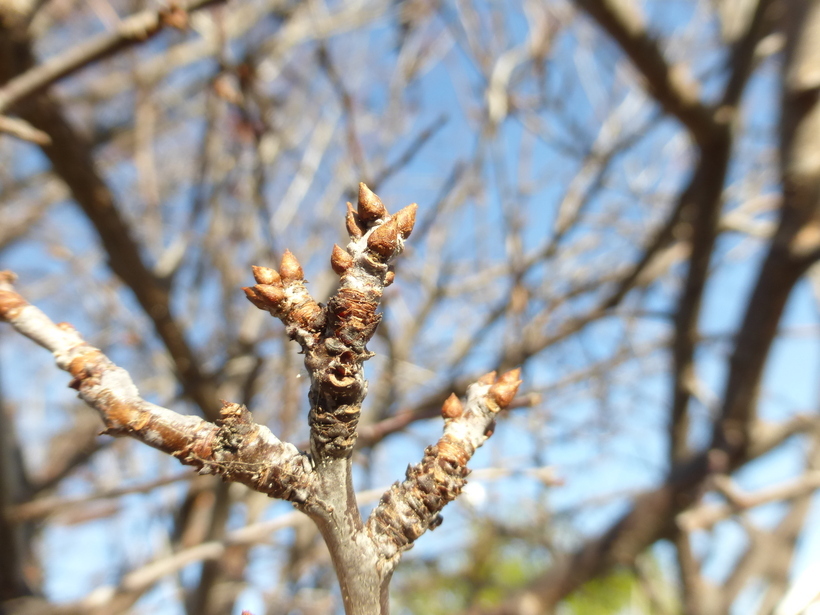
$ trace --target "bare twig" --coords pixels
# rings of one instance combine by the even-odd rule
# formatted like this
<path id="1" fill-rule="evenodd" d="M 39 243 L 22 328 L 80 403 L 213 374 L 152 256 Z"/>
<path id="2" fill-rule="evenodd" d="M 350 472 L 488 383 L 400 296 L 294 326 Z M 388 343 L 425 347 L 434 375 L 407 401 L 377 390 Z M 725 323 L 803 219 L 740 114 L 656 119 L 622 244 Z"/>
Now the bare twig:
<path id="1" fill-rule="evenodd" d="M 38 92 L 80 69 L 115 53 L 129 46 L 141 43 L 158 33 L 163 27 L 170 26 L 181 28 L 187 26 L 187 12 L 197 10 L 223 0 L 182 0 L 172 4 L 172 8 L 146 10 L 121 21 L 114 30 L 108 31 L 80 44 L 69 50 L 56 55 L 46 62 L 35 66 L 7 82 L 0 90 L 0 115 L 27 97 Z M 47 144 L 48 136 L 37 130 L 38 143 Z"/>
<path id="2" fill-rule="evenodd" d="M 31 142 L 40 145 L 48 145 L 51 141 L 48 134 L 34 127 L 29 123 L 23 120 L 3 115 L 0 115 L 0 131 L 11 135 L 23 140 Z"/>

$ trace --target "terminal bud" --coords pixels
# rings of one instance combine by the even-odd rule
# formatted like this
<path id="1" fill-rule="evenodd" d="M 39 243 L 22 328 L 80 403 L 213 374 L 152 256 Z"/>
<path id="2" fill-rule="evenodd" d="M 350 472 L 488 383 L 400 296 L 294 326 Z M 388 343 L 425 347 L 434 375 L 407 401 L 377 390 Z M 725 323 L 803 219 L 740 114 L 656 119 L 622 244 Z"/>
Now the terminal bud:
<path id="1" fill-rule="evenodd" d="M 366 224 L 372 223 L 372 222 L 387 215 L 387 211 L 379 197 L 368 188 L 364 183 L 359 183 L 358 211 L 359 219 Z"/>
<path id="2" fill-rule="evenodd" d="M 301 266 L 296 258 L 289 250 L 285 250 L 282 259 L 279 272 L 283 281 L 290 282 L 304 279 L 304 274 Z"/>

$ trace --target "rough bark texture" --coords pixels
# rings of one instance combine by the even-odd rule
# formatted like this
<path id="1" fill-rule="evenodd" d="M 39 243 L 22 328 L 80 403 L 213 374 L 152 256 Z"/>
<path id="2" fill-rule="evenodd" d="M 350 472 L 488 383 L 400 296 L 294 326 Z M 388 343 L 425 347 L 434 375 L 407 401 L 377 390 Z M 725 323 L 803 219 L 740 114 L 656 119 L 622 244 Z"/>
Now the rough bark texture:
<path id="1" fill-rule="evenodd" d="M 0 611 L 116 615 L 176 584 L 169 606 L 193 615 L 228 615 L 245 588 L 265 596 L 270 612 L 330 612 L 337 597 L 330 568 L 335 564 L 348 610 L 387 611 L 387 584 L 397 561 L 463 487 L 467 460 L 493 426 L 492 387 L 517 382 L 516 372 L 475 384 L 480 372 L 521 366 L 533 388 L 506 407 L 534 409 L 513 421 L 514 438 L 497 439 L 480 480 L 515 475 L 515 484 L 488 493 L 498 508 L 476 500 L 452 513 L 479 524 L 457 534 L 469 556 L 411 563 L 393 586 L 404 608 L 425 613 L 444 595 L 462 610 L 536 615 L 573 608 L 613 580 L 632 579 L 636 596 L 665 597 L 647 612 L 723 615 L 753 588 L 760 591 L 759 615 L 781 610 L 811 538 L 807 500 L 817 488 L 818 420 L 807 347 L 818 338 L 820 217 L 818 0 L 718 0 L 698 3 L 590 0 L 496 3 L 479 0 L 371 0 L 320 5 L 292 0 L 150 2 L 136 10 L 134 0 L 72 1 L 5 0 L 0 9 L 0 257 L 22 280 L 3 283 L 2 310 L 13 325 L 46 345 L 114 435 L 127 435 L 159 447 L 203 473 L 181 472 L 153 452 L 100 436 L 96 413 L 54 394 L 66 378 L 56 370 L 36 372 L 37 353 L 9 327 L 1 334 L 0 545 Z M 111 554 L 83 560 L 82 531 L 66 533 L 75 547 L 59 553 L 36 548 L 39 531 L 74 522 L 105 532 L 108 521 L 166 527 L 136 560 L 133 542 L 113 537 Z M 416 421 L 444 416 L 444 433 L 387 493 L 352 494 L 351 461 L 365 482 L 403 471 L 394 442 L 417 439 Z M 512 590 L 493 576 L 508 559 L 510 543 L 551 557 Z M 420 203 L 418 225 L 409 239 L 415 207 L 394 213 L 352 177 L 385 191 L 410 186 Z M 106 584 L 63 604 L 49 588 L 77 579 L 92 586 L 103 575 Z M 651 570 L 658 539 L 675 549 L 678 565 L 661 580 Z M 766 501 L 784 510 L 781 522 L 767 533 L 747 510 Z M 53 325 L 20 296 L 94 336 L 85 338 L 130 372 L 141 388 L 68 325 Z M 747 550 L 730 563 L 723 538 L 727 525 L 745 534 Z M 757 492 L 765 463 L 775 457 L 793 472 Z M 285 323 L 274 327 L 237 291 L 256 262 L 250 300 Z M 269 520 L 265 494 L 290 499 L 300 510 Z M 295 529 L 270 552 L 251 548 L 285 526 Z M 262 580 L 247 567 L 272 559 L 279 573 Z M 335 242 L 328 271 L 314 272 L 318 259 Z M 169 503 L 158 512 L 127 493 Z M 604 525 L 592 535 L 586 522 L 590 510 Z M 358 513 L 364 503 L 379 503 L 369 520 Z M 201 562 L 198 579 L 178 571 Z M 392 262 L 407 238 L 408 257 Z M 199 417 L 177 415 L 144 400 Z"/>
<path id="2" fill-rule="evenodd" d="M 282 320 L 290 337 L 300 344 L 311 379 L 309 424 L 311 429 L 310 453 L 300 453 L 294 445 L 282 442 L 265 427 L 256 424 L 245 406 L 225 402 L 215 423 L 182 415 L 142 400 L 128 373 L 111 362 L 101 351 L 87 344 L 70 324 L 55 324 L 13 290 L 11 272 L 0 273 L 0 318 L 53 354 L 58 367 L 68 372 L 81 399 L 98 411 L 110 436 L 129 436 L 171 455 L 203 474 L 216 474 L 272 497 L 288 500 L 313 519 L 328 546 L 340 582 L 346 614 L 361 615 L 389 612 L 389 583 L 400 556 L 424 532 L 440 523 L 439 511 L 459 494 L 468 472 L 466 465 L 477 448 L 491 435 L 497 413 L 511 404 L 520 383 L 518 369 L 497 378 L 494 371 L 469 388 L 464 406 L 452 395 L 441 410 L 446 418 L 444 434 L 437 444 L 427 449 L 422 463 L 408 470 L 406 481 L 389 488 L 366 524 L 362 520 L 353 488 L 351 459 L 361 407 L 367 391 L 362 364 L 373 355 L 366 348 L 380 321 L 378 310 L 384 286 L 393 280 L 387 264 L 400 252 L 414 225 L 416 206 L 411 205 L 391 216 L 376 195 L 361 183 L 357 211 L 348 206 L 347 225 L 352 240 L 345 251 L 335 246 L 330 264 L 341 277 L 338 292 L 322 307 L 308 293 L 300 264 L 289 251 L 284 254 L 279 270 L 254 266 L 255 286 L 243 289 L 251 303 Z"/>

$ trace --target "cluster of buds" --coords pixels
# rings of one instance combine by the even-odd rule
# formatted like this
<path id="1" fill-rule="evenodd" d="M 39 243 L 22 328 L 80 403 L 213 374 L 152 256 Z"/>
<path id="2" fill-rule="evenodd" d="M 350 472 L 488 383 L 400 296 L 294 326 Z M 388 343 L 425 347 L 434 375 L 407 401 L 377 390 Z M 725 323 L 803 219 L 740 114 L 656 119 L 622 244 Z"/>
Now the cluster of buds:
<path id="1" fill-rule="evenodd" d="M 489 387 L 485 399 L 487 407 L 494 415 L 508 407 L 514 398 L 522 381 L 520 377 L 521 372 L 520 368 L 516 368 L 497 378 L 497 371 L 489 372 L 478 379 L 477 384 Z M 448 420 L 460 418 L 464 411 L 462 403 L 453 392 L 444 402 L 441 412 L 444 419 Z"/>
<path id="2" fill-rule="evenodd" d="M 403 245 L 404 240 L 408 238 L 414 227 L 417 208 L 415 203 L 407 206 L 391 216 L 382 202 L 364 183 L 359 183 L 358 210 L 354 210 L 352 203 L 347 203 L 346 227 L 351 240 L 355 241 L 367 235 L 367 248 L 374 259 L 381 263 L 386 263 Z M 352 264 L 352 258 L 347 252 L 336 246 L 331 260 L 332 268 L 341 276 Z"/>
<path id="3" fill-rule="evenodd" d="M 265 310 L 278 317 L 288 316 L 291 321 L 306 328 L 312 326 L 321 313 L 321 308 L 310 296 L 305 286 L 303 270 L 296 257 L 287 249 L 283 256 L 278 272 L 272 268 L 253 266 L 253 274 L 257 284 L 252 287 L 243 287 L 247 298 L 259 309 Z"/>

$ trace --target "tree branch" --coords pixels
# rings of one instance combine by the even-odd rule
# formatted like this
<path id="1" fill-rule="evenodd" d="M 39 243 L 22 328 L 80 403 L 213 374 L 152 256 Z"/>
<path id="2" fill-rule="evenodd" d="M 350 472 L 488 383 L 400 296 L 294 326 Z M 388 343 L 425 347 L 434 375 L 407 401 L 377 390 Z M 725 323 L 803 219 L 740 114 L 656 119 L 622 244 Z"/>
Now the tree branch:
<path id="1" fill-rule="evenodd" d="M 203 474 L 217 474 L 271 496 L 302 504 L 309 500 L 312 481 L 309 460 L 291 444 L 281 442 L 265 427 L 254 423 L 247 409 L 237 404 L 223 403 L 220 420 L 215 425 L 194 416 L 181 415 L 143 400 L 127 372 L 113 364 L 100 350 L 86 343 L 74 328 L 66 323 L 54 324 L 42 311 L 26 302 L 12 287 L 14 276 L 9 272 L 0 272 L 0 319 L 10 323 L 16 330 L 52 353 L 59 368 L 70 373 L 73 378 L 70 386 L 78 391 L 81 399 L 98 411 L 106 426 L 105 434 L 116 436 L 129 436 L 177 458 L 184 464 L 193 466 Z"/>
<path id="2" fill-rule="evenodd" d="M 494 371 L 468 387 L 465 406 L 453 393 L 445 402 L 442 408 L 445 424 L 444 434 L 435 446 L 428 447 L 420 464 L 408 468 L 405 482 L 393 485 L 385 494 L 367 522 L 366 529 L 378 544 L 383 558 L 395 567 L 401 552 L 411 547 L 414 541 L 426 531 L 440 524 L 439 512 L 460 493 L 466 482 L 467 464 L 474 453 L 493 432 L 496 415 L 511 403 L 520 384 L 520 368 L 506 373 L 496 380 Z"/>
<path id="3" fill-rule="evenodd" d="M 51 163 L 55 173 L 68 187 L 72 196 L 95 228 L 105 251 L 112 271 L 131 289 L 145 313 L 152 321 L 174 364 L 178 379 L 185 392 L 199 407 L 207 419 L 214 420 L 218 419 L 216 386 L 201 370 L 201 363 L 186 340 L 184 331 L 170 311 L 170 290 L 166 282 L 158 278 L 147 265 L 141 251 L 108 186 L 102 177 L 93 158 L 91 143 L 70 124 L 59 105 L 47 92 L 36 95 L 18 108 L 21 117 L 50 137 L 50 144 L 41 147 Z M 35 63 L 30 40 L 2 24 L 0 28 L 0 81 L 8 81 L 30 69 Z"/>
<path id="4" fill-rule="evenodd" d="M 330 458 L 348 458 L 355 443 L 356 428 L 367 387 L 363 372 L 363 362 L 373 356 L 366 348 L 382 317 L 378 311 L 384 287 L 392 283 L 394 275 L 387 265 L 403 248 L 404 240 L 412 233 L 417 205 L 411 204 L 391 217 L 379 198 L 361 183 L 356 213 L 348 203 L 347 226 L 351 241 L 346 250 L 334 245 L 330 263 L 341 279 L 338 291 L 330 298 L 326 307 L 319 306 L 307 291 L 301 267 L 293 255 L 286 250 L 279 271 L 262 267 L 253 268 L 257 286 L 243 289 L 251 302 L 282 320 L 291 339 L 299 343 L 305 355 L 305 365 L 311 376 L 310 402 L 311 452 L 318 461 Z"/>
<path id="5" fill-rule="evenodd" d="M 273 497 L 290 501 L 314 520 L 330 550 L 348 615 L 388 614 L 388 583 L 401 554 L 425 531 L 440 523 L 439 511 L 461 491 L 468 471 L 466 465 L 477 448 L 491 435 L 496 414 L 510 405 L 520 384 L 518 369 L 497 378 L 494 371 L 469 387 L 465 406 L 453 395 L 444 403 L 445 431 L 438 443 L 427 449 L 422 463 L 408 471 L 407 481 L 388 490 L 365 527 L 353 489 L 351 460 L 361 406 L 367 391 L 362 364 L 373 355 L 366 347 L 381 319 L 378 309 L 384 288 L 394 280 L 388 264 L 400 252 L 415 223 L 415 203 L 391 216 L 376 195 L 361 183 L 357 211 L 348 202 L 347 227 L 351 240 L 346 250 L 335 245 L 330 263 L 341 279 L 338 290 L 324 307 L 316 303 L 307 291 L 302 269 L 291 252 L 285 252 L 279 270 L 254 266 L 255 286 L 243 289 L 250 302 L 282 320 L 290 337 L 301 345 L 311 380 L 309 422 L 311 430 L 310 455 L 300 454 L 294 445 L 281 442 L 265 427 L 255 424 L 246 407 L 225 402 L 215 424 L 193 416 L 184 416 L 142 400 L 129 375 L 88 343 L 68 324 L 55 325 L 40 310 L 28 304 L 13 288 L 14 274 L 0 272 L 0 319 L 10 322 L 15 329 L 53 353 L 57 366 L 73 375 L 71 386 L 79 391 L 79 397 L 99 412 L 110 436 L 130 436 L 179 459 L 204 474 L 215 473 Z M 121 596 L 127 602 L 134 592 Z"/>
<path id="6" fill-rule="evenodd" d="M 712 110 L 699 99 L 697 85 L 689 76 L 683 66 L 669 66 L 657 42 L 646 29 L 643 17 L 633 0 L 576 0 L 576 4 L 585 10 L 619 45 L 645 79 L 645 86 L 667 112 L 685 125 L 697 142 L 707 142 L 715 125 Z"/>
<path id="7" fill-rule="evenodd" d="M 55 55 L 43 64 L 38 64 L 7 82 L 0 90 L 0 114 L 32 95 L 85 67 L 132 45 L 142 43 L 157 34 L 166 26 L 185 28 L 187 24 L 187 13 L 224 0 L 180 0 L 171 3 L 169 7 L 143 11 L 121 21 L 114 30 L 105 32 L 68 50 Z M 47 136 L 38 130 L 30 139 L 43 144 Z"/>
<path id="8" fill-rule="evenodd" d="M 820 59 L 815 43 L 820 27 L 820 3 L 787 2 L 784 25 L 790 33 L 783 73 L 783 105 L 781 139 L 781 172 L 783 187 L 783 198 L 778 228 L 771 242 L 749 299 L 743 321 L 737 335 L 724 395 L 720 420 L 714 433 L 712 446 L 727 451 L 732 466 L 748 455 L 748 449 L 752 444 L 751 431 L 755 424 L 757 394 L 761 377 L 783 310 L 794 286 L 820 254 L 820 159 L 816 135 L 820 132 L 820 83 L 816 68 Z"/>

